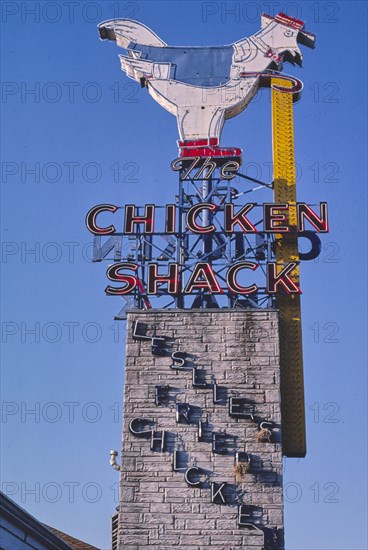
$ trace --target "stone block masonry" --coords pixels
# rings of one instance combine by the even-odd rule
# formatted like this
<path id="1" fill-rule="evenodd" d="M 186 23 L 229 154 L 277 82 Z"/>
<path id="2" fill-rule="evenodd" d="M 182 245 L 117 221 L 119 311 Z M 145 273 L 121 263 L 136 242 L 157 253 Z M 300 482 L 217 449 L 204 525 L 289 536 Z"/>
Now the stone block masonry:
<path id="1" fill-rule="evenodd" d="M 181 548 L 187 550 L 222 549 L 283 550 L 283 515 L 280 380 L 278 312 L 270 309 L 248 310 L 233 309 L 165 310 L 129 311 L 127 317 L 126 368 L 125 377 L 123 437 L 121 463 L 118 550 Z"/>

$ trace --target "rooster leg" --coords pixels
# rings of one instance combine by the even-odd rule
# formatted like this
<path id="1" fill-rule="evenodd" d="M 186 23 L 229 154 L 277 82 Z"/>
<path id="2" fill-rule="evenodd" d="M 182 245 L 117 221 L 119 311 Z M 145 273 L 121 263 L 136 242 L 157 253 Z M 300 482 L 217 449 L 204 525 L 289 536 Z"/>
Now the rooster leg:
<path id="1" fill-rule="evenodd" d="M 177 107 L 177 117 L 179 134 L 181 140 L 194 140 L 211 138 L 215 137 L 220 139 L 220 137 L 224 122 L 225 109 L 217 106 L 208 106 L 204 107 L 191 106 L 187 108 L 183 107 Z"/>
<path id="2" fill-rule="evenodd" d="M 218 98 L 221 98 L 222 89 L 209 89 L 199 88 L 168 80 L 147 79 L 147 87 L 150 94 L 158 103 L 172 114 L 177 117 L 180 140 L 189 140 L 206 139 L 210 137 L 220 138 L 225 118 L 225 106 L 219 105 Z"/>

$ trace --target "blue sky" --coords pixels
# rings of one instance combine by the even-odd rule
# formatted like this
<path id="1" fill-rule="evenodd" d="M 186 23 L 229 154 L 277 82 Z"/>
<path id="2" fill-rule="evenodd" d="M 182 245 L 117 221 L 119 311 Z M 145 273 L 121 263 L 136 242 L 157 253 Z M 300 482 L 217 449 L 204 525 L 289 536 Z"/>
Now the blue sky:
<path id="1" fill-rule="evenodd" d="M 3 405 L 2 490 L 40 520 L 105 549 L 109 547 L 110 534 L 109 519 L 117 503 L 117 474 L 109 465 L 109 449 L 120 449 L 124 361 L 124 325 L 113 320 L 121 305 L 118 298 L 104 296 L 106 265 L 90 263 L 91 240 L 83 222 L 86 213 L 93 204 L 171 203 L 178 181 L 168 165 L 177 156 L 175 119 L 120 71 L 117 46 L 99 41 L 96 23 L 118 16 L 141 20 L 171 45 L 225 45 L 259 31 L 261 11 L 276 13 L 281 9 L 307 22 L 307 29 L 317 34 L 316 50 L 303 49 L 304 68 L 285 66 L 286 71 L 304 80 L 303 98 L 295 107 L 296 153 L 299 173 L 298 200 L 312 203 L 328 201 L 331 233 L 322 237 L 323 249 L 319 261 L 302 264 L 302 301 L 308 449 L 306 459 L 285 459 L 285 513 L 287 550 L 364 550 L 367 546 L 364 522 L 367 510 L 365 469 L 366 369 L 365 353 L 366 311 L 365 262 L 366 240 L 366 72 L 365 65 L 367 9 L 366 2 L 74 2 L 2 2 L 3 31 L 2 100 L 3 123 L 2 168 L 2 396 Z M 226 124 L 221 144 L 242 147 L 247 174 L 268 181 L 271 150 L 269 91 L 264 90 L 244 113 Z M 262 191 L 255 199 L 260 203 L 271 198 Z"/>

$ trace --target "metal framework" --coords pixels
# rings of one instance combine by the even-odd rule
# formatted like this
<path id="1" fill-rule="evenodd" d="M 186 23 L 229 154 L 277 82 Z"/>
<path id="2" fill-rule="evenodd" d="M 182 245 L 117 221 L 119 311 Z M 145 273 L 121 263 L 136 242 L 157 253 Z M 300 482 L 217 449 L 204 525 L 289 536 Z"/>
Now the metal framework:
<path id="1" fill-rule="evenodd" d="M 136 234 L 130 236 L 120 231 L 108 237 L 95 236 L 93 261 L 110 260 L 128 262 L 133 262 L 139 266 L 137 276 L 139 283 L 129 298 L 123 297 L 125 303 L 117 319 L 126 317 L 124 311 L 128 306 L 146 310 L 152 307 L 169 308 L 246 308 L 275 307 L 275 299 L 266 292 L 266 264 L 271 261 L 275 261 L 274 246 L 274 236 L 259 232 L 255 234 L 246 234 L 240 230 L 225 234 L 221 215 L 225 203 L 234 205 L 235 212 L 245 204 L 239 204 L 237 198 L 264 187 L 272 188 L 272 184 L 266 184 L 240 174 L 239 177 L 258 183 L 257 187 L 241 192 L 234 188 L 232 181 L 222 179 L 217 169 L 209 179 L 194 179 L 189 177 L 183 181 L 180 172 L 178 195 L 176 196 L 177 230 L 175 234 L 169 235 L 162 231 L 148 235 L 138 228 Z M 179 266 L 183 286 L 197 262 L 206 262 L 212 265 L 222 292 L 216 295 L 199 289 L 188 296 L 181 291 L 175 296 L 167 294 L 165 282 L 156 295 L 147 295 L 145 284 L 148 264 L 153 262 L 158 264 L 158 272 L 163 275 L 167 274 L 169 262 L 176 262 Z M 257 283 L 258 289 L 257 293 L 246 295 L 230 292 L 226 284 L 226 272 L 236 261 L 252 260 L 260 265 L 258 272 L 251 272 L 252 281 Z M 194 234 L 186 231 L 185 220 L 187 212 L 192 206 L 201 203 L 211 203 L 217 205 L 216 216 L 205 210 L 198 217 L 198 221 L 204 225 L 213 224 L 217 230 L 210 234 Z M 256 204 L 255 209 L 255 227 L 262 222 L 263 204 Z M 164 225 L 165 206 L 156 206 L 157 223 Z M 143 215 L 144 206 L 137 207 L 137 215 Z M 241 285 L 241 274 L 238 279 Z"/>

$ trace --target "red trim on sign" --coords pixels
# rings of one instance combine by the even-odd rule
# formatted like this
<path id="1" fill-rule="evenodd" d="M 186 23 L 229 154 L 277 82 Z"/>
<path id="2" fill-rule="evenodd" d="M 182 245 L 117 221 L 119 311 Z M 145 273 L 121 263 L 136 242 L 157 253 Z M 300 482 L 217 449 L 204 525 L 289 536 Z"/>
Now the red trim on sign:
<path id="1" fill-rule="evenodd" d="M 285 25 L 290 26 L 296 29 L 302 29 L 304 26 L 304 22 L 295 18 L 291 17 L 281 12 L 276 15 L 275 20 L 275 21 Z"/>
<path id="2" fill-rule="evenodd" d="M 253 72 L 243 72 L 239 73 L 239 78 L 260 77 L 260 87 L 271 87 L 279 91 L 296 94 L 297 99 L 303 87 L 302 82 L 298 79 L 294 77 L 280 73 L 266 73 L 268 74 Z M 281 86 L 276 85 L 271 82 L 273 78 L 278 78 L 286 80 L 292 82 L 292 87 L 288 88 Z"/>
<path id="3" fill-rule="evenodd" d="M 268 14 L 264 13 L 261 14 L 261 17 L 276 21 L 277 22 L 294 28 L 299 30 L 303 28 L 305 24 L 306 23 L 302 21 L 292 17 L 282 12 L 280 12 L 274 17 Z"/>
<path id="4" fill-rule="evenodd" d="M 215 137 L 211 137 L 209 138 L 194 140 L 188 140 L 178 141 L 178 145 L 181 147 L 203 146 L 217 146 L 219 142 L 219 138 Z"/>
<path id="5" fill-rule="evenodd" d="M 183 158 L 196 156 L 201 157 L 218 157 L 222 158 L 235 157 L 240 158 L 242 154 L 242 150 L 239 148 L 228 148 L 216 147 L 212 148 L 208 147 L 201 147 L 193 148 L 181 147 L 179 150 L 180 157 Z"/>

